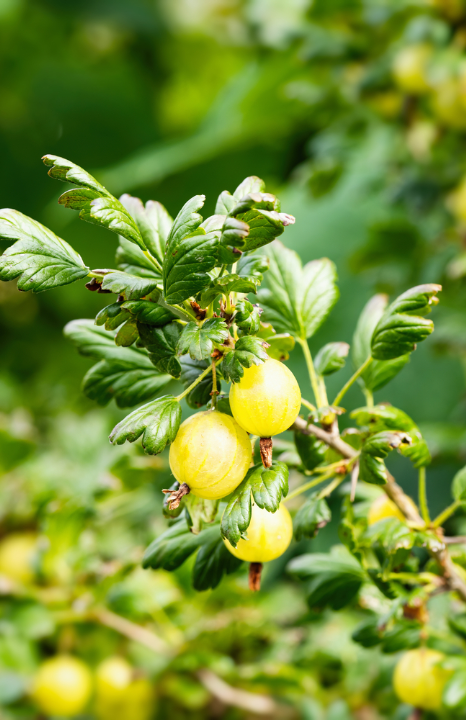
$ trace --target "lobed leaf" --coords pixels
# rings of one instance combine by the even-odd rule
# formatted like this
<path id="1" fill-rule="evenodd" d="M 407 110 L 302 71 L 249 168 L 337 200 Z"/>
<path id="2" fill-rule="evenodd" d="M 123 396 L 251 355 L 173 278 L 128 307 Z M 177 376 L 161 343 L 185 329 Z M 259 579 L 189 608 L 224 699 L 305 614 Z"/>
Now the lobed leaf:
<path id="1" fill-rule="evenodd" d="M 344 367 L 345 363 L 345 358 L 347 357 L 350 347 L 346 342 L 334 342 L 327 344 L 320 349 L 314 360 L 315 369 L 318 374 L 322 376 L 330 375 Z"/>
<path id="2" fill-rule="evenodd" d="M 139 322 L 157 327 L 162 327 L 175 319 L 175 316 L 167 309 L 149 300 L 136 300 L 123 303 L 122 307 L 129 315 L 133 315 Z"/>
<path id="3" fill-rule="evenodd" d="M 379 360 L 388 360 L 399 357 L 413 351 L 416 347 L 416 343 L 420 342 L 430 335 L 434 329 L 433 322 L 424 317 L 438 302 L 437 293 L 442 289 L 440 285 L 432 284 L 426 284 L 412 288 L 401 295 L 387 308 L 377 324 L 372 336 L 371 345 L 372 356 Z"/>
<path id="4" fill-rule="evenodd" d="M 218 539 L 219 529 L 217 524 L 204 530 L 203 532 L 197 535 L 191 533 L 184 517 L 182 517 L 172 525 L 172 526 L 152 542 L 146 550 L 143 557 L 142 565 L 144 568 L 163 569 L 170 571 L 174 570 L 181 566 L 185 561 L 189 557 L 200 547 L 205 544 Z"/>
<path id="5" fill-rule="evenodd" d="M 161 284 L 162 277 L 160 272 L 149 257 L 143 252 L 139 246 L 131 242 L 120 236 L 115 258 L 117 269 L 121 271 L 137 277 L 155 279 Z"/>
<path id="6" fill-rule="evenodd" d="M 138 328 L 141 342 L 148 351 L 150 360 L 160 372 L 165 372 L 176 378 L 180 377 L 181 367 L 177 354 L 177 348 L 181 330 L 180 325 L 176 322 L 171 322 L 161 327 L 157 327 L 140 323 L 138 324 Z"/>
<path id="7" fill-rule="evenodd" d="M 313 435 L 307 435 L 295 431 L 294 436 L 295 445 L 303 466 L 305 470 L 312 470 L 324 463 L 326 459 L 327 445 L 323 442 L 319 440 Z"/>
<path id="8" fill-rule="evenodd" d="M 145 451 L 149 454 L 158 454 L 170 443 L 175 439 L 181 420 L 181 406 L 175 397 L 169 396 L 164 396 L 144 405 L 131 413 L 115 427 L 110 435 L 110 443 L 119 445 L 127 441 L 132 443 L 142 435 L 142 444 Z"/>
<path id="9" fill-rule="evenodd" d="M 358 321 L 352 342 L 352 358 L 355 369 L 360 368 L 371 354 L 371 341 L 374 331 L 388 304 L 388 296 L 384 294 L 379 294 L 372 297 L 363 309 Z M 390 360 L 373 360 L 357 381 L 372 392 L 380 389 L 396 376 L 409 361 L 410 355 L 406 354 Z"/>
<path id="10" fill-rule="evenodd" d="M 164 297 L 167 303 L 172 304 L 179 303 L 205 289 L 211 282 L 208 272 L 214 268 L 217 261 L 218 249 L 218 233 L 214 231 L 208 233 L 201 227 L 202 217 L 196 211 L 202 207 L 206 196 L 197 195 L 187 202 L 176 217 L 168 238 L 163 268 L 163 277 Z"/>
<path id="11" fill-rule="evenodd" d="M 227 539 L 234 548 L 240 539 L 247 537 L 246 532 L 251 520 L 252 504 L 252 497 L 260 508 L 265 509 L 270 512 L 276 512 L 280 504 L 282 498 L 288 494 L 288 468 L 284 462 L 274 462 L 270 468 L 264 468 L 262 464 L 256 465 L 250 469 L 242 482 L 231 495 L 221 521 L 221 528 L 222 536 Z"/>
<path id="12" fill-rule="evenodd" d="M 244 368 L 250 368 L 253 364 L 257 365 L 267 360 L 268 356 L 263 343 L 259 338 L 252 336 L 246 336 L 239 339 L 236 343 L 234 349 L 226 353 L 221 364 L 221 372 L 225 380 L 235 383 L 240 381 L 244 374 Z"/>
<path id="13" fill-rule="evenodd" d="M 331 511 L 325 499 L 319 497 L 319 493 L 317 492 L 311 495 L 299 509 L 295 516 L 293 521 L 295 538 L 298 541 L 305 537 L 312 538 L 317 534 L 318 530 L 324 527 L 331 519 Z"/>
<path id="14" fill-rule="evenodd" d="M 152 256 L 156 258 L 161 265 L 163 264 L 166 243 L 173 224 L 173 220 L 165 208 L 161 203 L 150 200 L 144 205 L 141 200 L 128 194 L 125 194 L 120 197 L 120 202 L 124 206 L 134 219 L 138 227 L 145 246 Z"/>
<path id="15" fill-rule="evenodd" d="M 222 343 L 230 335 L 226 324 L 224 320 L 220 318 L 209 318 L 200 326 L 193 322 L 189 322 L 183 329 L 178 341 L 177 350 L 179 356 L 188 353 L 193 360 L 202 360 L 210 357 L 214 347 L 214 343 Z"/>
<path id="16" fill-rule="evenodd" d="M 196 591 L 203 591 L 209 589 L 213 589 L 217 587 L 224 574 L 230 574 L 234 572 L 242 565 L 242 561 L 234 556 L 226 547 L 221 537 L 216 536 L 212 538 L 209 542 L 205 542 L 200 548 L 196 558 L 193 570 L 193 586 Z"/>
<path id="17" fill-rule="evenodd" d="M 102 288 L 116 294 L 121 295 L 128 301 L 138 299 L 147 295 L 157 288 L 157 278 L 147 278 L 130 275 L 124 272 L 113 271 L 104 275 L 102 284 Z"/>
<path id="18" fill-rule="evenodd" d="M 452 486 L 452 492 L 453 498 L 457 501 L 466 501 L 466 466 L 458 471 L 455 475 L 453 479 Z"/>
<path id="19" fill-rule="evenodd" d="M 0 280 L 7 281 L 18 278 L 18 289 L 22 291 L 32 290 L 34 293 L 69 284 L 88 275 L 90 269 L 85 266 L 79 254 L 75 252 L 71 246 L 44 226 L 19 212 L 11 209 L 2 209 L 0 213 L 0 238 L 16 241 L 12 246 L 8 247 L 0 258 Z"/>
<path id="20" fill-rule="evenodd" d="M 419 429 L 412 419 L 404 412 L 390 405 L 377 405 L 373 407 L 361 408 L 352 411 L 351 416 L 360 426 L 367 425 L 371 431 L 378 432 L 385 430 L 394 430 L 408 432 L 411 439 L 411 444 L 403 444 L 399 449 L 400 453 L 411 460 L 416 468 L 427 465 L 431 462 L 431 457 L 428 446 Z"/>
<path id="21" fill-rule="evenodd" d="M 146 249 L 143 238 L 135 221 L 120 201 L 115 198 L 112 194 L 94 178 L 82 168 L 63 158 L 52 155 L 45 155 L 42 159 L 45 165 L 50 168 L 48 172 L 50 177 L 77 185 L 78 189 L 69 190 L 61 195 L 58 202 L 66 207 L 80 211 L 79 215 L 81 219 L 94 224 L 101 225 L 135 243 L 144 250 Z"/>
<path id="22" fill-rule="evenodd" d="M 351 602 L 359 591 L 365 579 L 365 574 L 361 567 L 350 557 L 337 557 L 331 554 L 312 553 L 303 555 L 293 559 L 287 566 L 289 572 L 307 583 L 308 602 L 310 606 L 321 609 L 328 606 L 334 610 L 340 610 Z"/>
<path id="23" fill-rule="evenodd" d="M 94 323 L 99 326 L 104 325 L 106 331 L 116 330 L 120 325 L 131 317 L 131 313 L 126 309 L 123 306 L 121 302 L 115 302 L 103 308 L 97 315 Z"/>
<path id="24" fill-rule="evenodd" d="M 289 333 L 295 337 L 305 339 L 312 336 L 324 321 L 333 307 L 339 295 L 336 283 L 337 276 L 334 264 L 326 258 L 310 262 L 303 268 L 299 256 L 293 251 L 286 248 L 279 242 L 275 242 L 267 251 L 270 264 L 267 280 L 267 288 L 259 291 L 258 297 L 264 309 L 264 319 L 272 324 L 278 332 Z"/>
<path id="25" fill-rule="evenodd" d="M 64 329 L 64 335 L 72 341 L 77 348 L 80 354 L 93 357 L 100 359 L 130 362 L 139 362 L 139 359 L 147 357 L 144 351 L 136 348 L 121 348 L 116 346 L 115 341 L 115 336 L 113 332 L 108 332 L 102 328 L 96 326 L 92 320 L 84 319 L 79 319 L 69 322 Z"/>
<path id="26" fill-rule="evenodd" d="M 151 362 L 144 354 L 135 353 L 132 361 L 116 359 L 102 360 L 91 368 L 86 374 L 83 380 L 82 389 L 86 396 L 102 405 L 107 405 L 114 397 L 119 408 L 130 407 L 153 398 L 161 388 L 171 380 L 171 376 L 156 372 Z"/>

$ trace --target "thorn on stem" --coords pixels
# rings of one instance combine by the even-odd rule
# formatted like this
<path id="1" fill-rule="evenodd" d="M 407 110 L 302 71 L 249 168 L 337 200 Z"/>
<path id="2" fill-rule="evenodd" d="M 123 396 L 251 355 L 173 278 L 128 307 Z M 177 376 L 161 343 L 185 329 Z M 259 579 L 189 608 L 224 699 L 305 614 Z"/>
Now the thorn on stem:
<path id="1" fill-rule="evenodd" d="M 249 589 L 254 592 L 259 591 L 261 586 L 261 576 L 263 564 L 256 562 L 252 562 L 249 566 Z"/>
<path id="2" fill-rule="evenodd" d="M 182 483 L 177 490 L 168 489 L 164 489 L 161 491 L 165 494 L 169 494 L 168 502 L 168 506 L 170 510 L 174 510 L 178 508 L 181 502 L 182 498 L 190 493 L 190 488 L 186 483 Z"/>
<path id="3" fill-rule="evenodd" d="M 267 468 L 271 467 L 272 463 L 273 444 L 272 440 L 269 436 L 268 438 L 260 438 L 260 453 L 262 462 L 264 467 Z"/>

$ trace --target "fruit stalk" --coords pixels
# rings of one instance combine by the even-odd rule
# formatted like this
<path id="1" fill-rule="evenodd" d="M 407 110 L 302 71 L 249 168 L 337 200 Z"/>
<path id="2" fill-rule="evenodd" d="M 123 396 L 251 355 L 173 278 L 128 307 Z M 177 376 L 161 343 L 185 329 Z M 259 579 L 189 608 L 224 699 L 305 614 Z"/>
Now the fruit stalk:
<path id="1" fill-rule="evenodd" d="M 255 592 L 260 590 L 261 584 L 261 576 L 263 564 L 259 562 L 251 562 L 249 566 L 249 589 Z"/>

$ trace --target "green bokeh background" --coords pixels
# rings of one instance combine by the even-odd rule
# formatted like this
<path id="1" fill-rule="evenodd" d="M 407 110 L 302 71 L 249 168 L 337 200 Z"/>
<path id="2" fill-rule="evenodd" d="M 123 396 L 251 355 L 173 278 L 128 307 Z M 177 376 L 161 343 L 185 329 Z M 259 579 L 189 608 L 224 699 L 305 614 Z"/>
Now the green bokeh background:
<path id="1" fill-rule="evenodd" d="M 282 240 L 301 255 L 304 262 L 327 255 L 337 264 L 341 297 L 328 322 L 310 342 L 313 353 L 328 341 L 350 341 L 360 310 L 375 291 L 401 292 L 411 284 L 443 281 L 445 262 L 454 252 L 431 241 L 440 216 L 446 225 L 444 208 L 426 219 L 422 228 L 428 249 L 422 258 L 385 247 L 380 263 L 358 268 L 356 253 L 367 245 L 373 223 L 399 213 L 388 190 L 392 158 L 400 138 L 389 122 L 369 116 L 353 97 L 351 113 L 341 110 L 347 87 L 342 66 L 371 60 L 371 23 L 377 35 L 402 44 L 404 27 L 421 9 L 414 3 L 309 3 L 304 0 L 253 0 L 244 3 L 215 0 L 89 0 L 77 3 L 48 0 L 0 0 L 0 206 L 15 208 L 45 224 L 75 247 L 90 267 L 112 267 L 116 241 L 114 234 L 85 223 L 56 203 L 65 186 L 48 178 L 40 156 L 49 153 L 65 157 L 93 172 L 116 194 L 126 191 L 162 202 L 173 216 L 193 194 L 206 193 L 206 216 L 212 212 L 217 195 L 224 189 L 233 190 L 246 175 L 258 174 L 281 199 L 283 210 L 296 216 L 296 224 L 286 230 Z M 121 456 L 106 445 L 106 434 L 124 413 L 113 406 L 100 410 L 80 394 L 80 382 L 91 361 L 78 355 L 61 332 L 70 319 L 95 316 L 107 297 L 87 292 L 83 282 L 35 296 L 18 292 L 14 282 L 0 286 L 0 411 L 4 428 L 20 413 L 34 430 L 43 469 L 34 475 L 37 488 L 48 473 L 65 494 L 73 482 L 82 492 L 76 505 L 89 509 L 85 478 L 93 477 L 96 466 L 108 467 Z M 437 453 L 428 474 L 429 498 L 434 515 L 448 502 L 451 476 L 463 463 L 466 447 L 463 367 L 460 355 L 442 352 L 430 340 L 419 347 L 403 372 L 375 398 L 402 408 L 435 439 L 447 435 L 453 449 Z M 194 600 L 187 586 L 187 571 L 179 574 L 185 604 L 193 602 L 192 620 L 242 603 L 269 637 L 250 639 L 251 627 L 238 629 L 238 656 L 247 667 L 263 661 L 259 646 L 274 637 L 276 663 L 280 644 L 289 648 L 286 605 L 296 603 L 289 626 L 307 616 L 283 576 L 284 562 L 279 561 L 266 576 L 264 597 L 256 603 L 242 591 L 220 590 Z M 159 473 L 154 491 L 150 467 L 143 479 L 131 464 L 127 482 L 140 489 L 141 516 L 151 529 L 137 537 L 138 509 L 130 520 L 111 526 L 102 542 L 128 554 L 135 537 L 142 543 L 153 530 L 151 515 L 159 517 L 158 492 L 167 476 Z M 327 194 L 315 197 L 309 184 L 309 167 L 326 153 L 344 164 L 343 176 Z M 322 622 L 323 637 L 333 621 L 341 635 L 341 646 L 323 640 L 322 665 L 330 674 L 339 652 L 344 660 L 349 640 L 343 626 L 352 619 Z M 200 710 L 178 706 L 174 689 L 167 707 L 171 717 L 250 717 L 237 710 Z M 453 286 L 433 316 L 440 327 L 452 310 L 462 313 L 462 282 Z M 408 461 L 394 457 L 390 466 L 400 483 L 416 497 L 416 476 Z M 353 718 L 338 690 L 326 700 L 328 720 Z M 303 357 L 297 348 L 288 362 L 307 397 L 312 398 Z M 312 693 L 297 689 L 301 718 L 320 719 Z M 13 509 L 2 514 L 2 529 L 36 523 L 30 508 L 23 519 Z M 346 62 L 331 44 L 331 32 L 350 35 L 353 43 Z M 331 525 L 307 546 L 322 552 L 336 540 L 336 525 Z M 331 398 L 351 373 L 350 363 L 328 383 Z M 357 385 L 344 398 L 348 410 L 365 403 Z M 191 667 L 171 669 L 173 688 Z M 281 673 L 300 661 L 287 650 Z M 353 11 L 360 14 L 360 25 L 347 21 Z M 269 680 L 256 685 L 268 692 L 273 683 Z M 231 643 L 225 641 L 225 655 L 232 654 Z M 37 522 L 44 522 L 37 499 Z M 319 30 L 323 47 L 319 66 Z M 316 653 L 308 665 L 319 663 Z"/>

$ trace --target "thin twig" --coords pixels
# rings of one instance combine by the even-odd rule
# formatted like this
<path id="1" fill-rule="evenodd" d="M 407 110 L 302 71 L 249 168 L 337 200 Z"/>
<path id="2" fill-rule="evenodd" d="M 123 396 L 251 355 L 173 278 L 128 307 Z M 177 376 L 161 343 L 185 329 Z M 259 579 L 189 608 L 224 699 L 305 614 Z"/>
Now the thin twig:
<path id="1" fill-rule="evenodd" d="M 226 705 L 239 708 L 249 713 L 260 715 L 271 716 L 277 712 L 278 708 L 276 704 L 272 698 L 232 687 L 210 670 L 205 668 L 198 670 L 197 676 L 206 689 L 223 704 Z"/>
<path id="2" fill-rule="evenodd" d="M 300 417 L 297 417 L 291 429 L 297 430 L 303 434 L 308 435 L 313 435 L 324 442 L 346 458 L 353 458 L 358 455 L 357 451 L 341 439 L 339 435 L 332 433 L 330 433 L 315 425 L 306 423 L 304 419 Z"/>

